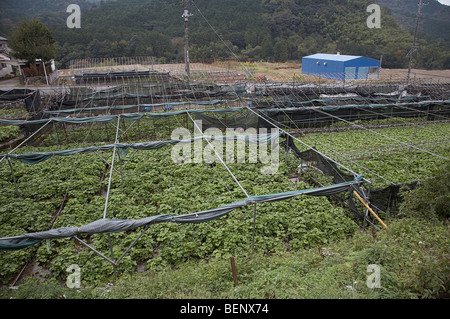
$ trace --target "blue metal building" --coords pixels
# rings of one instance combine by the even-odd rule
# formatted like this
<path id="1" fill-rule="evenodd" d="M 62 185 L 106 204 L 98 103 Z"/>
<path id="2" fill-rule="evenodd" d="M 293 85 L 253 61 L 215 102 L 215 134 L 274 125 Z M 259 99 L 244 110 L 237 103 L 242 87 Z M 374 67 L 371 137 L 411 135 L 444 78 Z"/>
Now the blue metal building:
<path id="1" fill-rule="evenodd" d="M 380 64 L 379 60 L 369 58 L 361 56 L 344 55 L 336 54 L 325 54 L 319 53 L 313 55 L 302 57 L 302 73 L 312 75 L 319 76 L 331 79 L 349 80 L 366 79 L 371 79 L 379 77 Z"/>

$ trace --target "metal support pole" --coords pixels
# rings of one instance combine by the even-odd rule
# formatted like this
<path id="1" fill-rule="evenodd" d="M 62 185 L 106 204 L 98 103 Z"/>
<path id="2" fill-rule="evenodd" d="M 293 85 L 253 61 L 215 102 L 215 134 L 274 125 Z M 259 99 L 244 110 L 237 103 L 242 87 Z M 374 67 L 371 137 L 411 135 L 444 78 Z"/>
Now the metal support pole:
<path id="1" fill-rule="evenodd" d="M 49 123 L 53 121 L 51 119 L 47 122 L 37 130 L 31 135 L 23 141 L 21 143 L 8 153 L 8 154 L 12 154 L 12 153 L 23 145 L 27 142 L 40 131 L 49 124 Z"/>
<path id="2" fill-rule="evenodd" d="M 115 265 L 115 262 L 104 255 L 88 244 L 82 240 L 80 239 L 76 236 L 73 237 L 85 246 L 90 249 L 104 259 L 114 265 Z"/>
<path id="3" fill-rule="evenodd" d="M 148 229 L 150 226 L 151 225 L 147 225 L 141 233 L 133 242 L 126 250 L 122 255 L 116 262 L 118 265 L 121 260 L 135 244 L 142 236 Z"/>
<path id="4" fill-rule="evenodd" d="M 364 212 L 363 229 L 364 230 L 365 230 L 366 222 L 367 216 L 368 218 L 369 211 L 367 207 L 366 208 Z M 369 184 L 367 196 L 367 199 L 370 200 L 371 185 L 371 181 L 368 181 Z"/>
<path id="5" fill-rule="evenodd" d="M 106 198 L 104 211 L 103 215 L 103 219 L 105 219 L 108 205 L 110 190 L 111 185 L 112 175 L 114 168 L 114 162 L 116 154 L 116 150 L 117 148 L 115 145 L 114 147 L 110 171 L 110 175 L 108 185 L 107 195 Z M 119 114 L 118 119 L 116 131 L 115 142 L 116 145 L 118 143 L 118 139 L 117 139 L 119 131 L 120 123 L 120 116 Z"/>
<path id="6" fill-rule="evenodd" d="M 108 205 L 112 176 L 114 168 L 114 162 L 116 154 L 116 150 L 117 148 L 115 145 L 114 147 L 112 159 L 110 171 L 110 175 L 109 179 L 107 192 L 106 196 L 105 205 L 103 216 L 103 219 L 105 219 Z M 112 245 L 111 238 L 110 234 L 108 234 L 109 244 L 112 261 L 114 272 L 115 278 L 117 278 L 117 275 L 116 264 L 114 261 L 114 257 Z M 118 136 L 120 125 L 120 120 L 121 118 L 119 114 L 118 118 L 116 132 L 115 140 L 115 144 L 119 143 L 118 142 Z"/>

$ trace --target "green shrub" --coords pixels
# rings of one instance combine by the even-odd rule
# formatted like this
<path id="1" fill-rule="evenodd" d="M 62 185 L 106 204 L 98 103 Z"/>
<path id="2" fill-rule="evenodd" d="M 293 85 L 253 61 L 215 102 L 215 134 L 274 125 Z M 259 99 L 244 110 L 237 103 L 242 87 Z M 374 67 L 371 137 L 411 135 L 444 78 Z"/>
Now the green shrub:
<path id="1" fill-rule="evenodd" d="M 433 219 L 444 220 L 450 218 L 450 162 L 448 162 L 442 167 L 435 169 L 433 176 L 426 180 L 418 187 L 412 190 L 407 189 L 403 191 L 403 200 L 400 208 L 402 215 L 406 216 L 411 215 L 427 219 Z"/>

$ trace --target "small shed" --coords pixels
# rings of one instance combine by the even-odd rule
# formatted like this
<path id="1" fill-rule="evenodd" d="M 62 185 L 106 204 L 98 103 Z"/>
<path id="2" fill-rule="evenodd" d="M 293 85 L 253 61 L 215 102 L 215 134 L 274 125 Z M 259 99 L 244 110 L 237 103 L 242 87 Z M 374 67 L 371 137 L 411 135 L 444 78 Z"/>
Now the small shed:
<path id="1" fill-rule="evenodd" d="M 312 75 L 319 76 L 331 79 L 347 80 L 370 79 L 378 78 L 380 69 L 380 60 L 360 56 L 333 54 L 327 54 L 319 53 L 308 56 L 302 57 L 302 73 Z"/>

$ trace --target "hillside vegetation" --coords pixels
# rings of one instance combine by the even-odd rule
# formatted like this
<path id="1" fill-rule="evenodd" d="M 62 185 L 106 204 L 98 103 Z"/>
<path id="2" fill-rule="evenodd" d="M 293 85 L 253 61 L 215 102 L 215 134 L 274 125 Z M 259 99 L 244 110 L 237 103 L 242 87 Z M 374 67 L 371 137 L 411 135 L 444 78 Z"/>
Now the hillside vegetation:
<path id="1" fill-rule="evenodd" d="M 193 16 L 189 18 L 191 60 L 203 60 L 230 59 L 276 61 L 299 60 L 303 56 L 319 52 L 361 55 L 379 59 L 383 54 L 383 66 L 387 68 L 402 68 L 407 66 L 408 60 L 406 56 L 413 42 L 411 31 L 400 25 L 391 14 L 391 9 L 382 7 L 381 29 L 369 29 L 366 22 L 369 14 L 366 7 L 374 1 L 357 0 L 322 1 L 302 0 L 230 0 L 224 1 L 196 0 L 189 2 L 189 9 Z M 54 1 L 45 0 L 40 10 L 32 10 L 38 1 L 23 1 L 24 12 L 28 17 L 37 16 L 52 29 L 58 44 L 58 60 L 60 68 L 66 68 L 70 60 L 91 57 L 142 56 L 155 56 L 165 62 L 184 59 L 184 24 L 181 15 L 183 11 L 182 1 L 173 0 L 163 1 L 132 1 L 128 0 L 106 1 L 95 4 L 80 0 L 82 10 L 82 25 L 80 29 L 69 29 L 66 25 L 67 14 L 63 3 L 53 6 Z M 450 68 L 450 55 L 447 42 L 421 34 L 418 44 L 420 49 L 415 56 L 417 68 L 440 69 Z M 2 16 L 1 32 L 6 35 L 20 15 L 16 12 L 23 7 L 6 0 L 1 3 L 7 10 L 8 17 Z M 434 24 L 434 34 L 443 33 L 445 28 Z"/>

